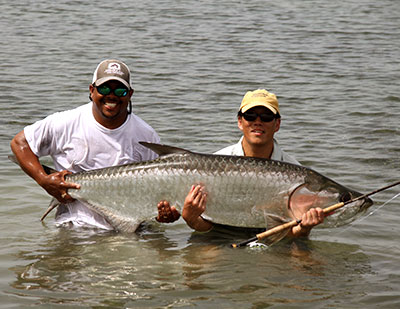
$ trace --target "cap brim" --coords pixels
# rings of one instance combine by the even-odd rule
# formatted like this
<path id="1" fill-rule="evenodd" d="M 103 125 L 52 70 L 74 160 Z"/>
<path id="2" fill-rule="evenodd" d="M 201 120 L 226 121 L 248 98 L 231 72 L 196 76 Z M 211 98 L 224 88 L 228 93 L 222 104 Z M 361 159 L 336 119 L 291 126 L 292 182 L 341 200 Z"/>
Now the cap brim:
<path id="1" fill-rule="evenodd" d="M 129 83 L 125 82 L 127 81 L 123 79 L 115 76 L 108 76 L 98 79 L 95 83 L 94 82 L 95 86 L 99 86 L 104 83 L 111 80 L 115 80 L 120 82 L 125 85 L 128 89 L 131 89 L 131 85 L 129 85 Z"/>
<path id="2" fill-rule="evenodd" d="M 267 102 L 253 102 L 253 103 L 246 105 L 239 110 L 243 113 L 252 108 L 258 106 L 262 106 L 268 108 L 270 110 L 275 114 L 277 114 L 279 112 L 276 108 L 271 105 L 266 103 Z"/>

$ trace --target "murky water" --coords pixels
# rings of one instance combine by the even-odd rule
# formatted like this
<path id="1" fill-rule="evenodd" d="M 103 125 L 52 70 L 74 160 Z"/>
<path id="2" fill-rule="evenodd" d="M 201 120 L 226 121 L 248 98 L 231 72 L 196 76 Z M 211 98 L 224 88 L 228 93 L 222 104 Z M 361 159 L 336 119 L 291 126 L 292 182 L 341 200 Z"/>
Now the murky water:
<path id="1" fill-rule="evenodd" d="M 135 235 L 56 229 L 50 217 L 43 226 L 38 220 L 50 201 L 45 192 L 7 159 L 10 139 L 25 126 L 54 112 L 78 106 L 88 101 L 88 86 L 97 63 L 104 58 L 120 58 L 132 68 L 134 89 L 134 111 L 156 129 L 164 143 L 204 152 L 213 152 L 236 141 L 240 136 L 235 115 L 243 95 L 248 90 L 266 88 L 278 95 L 283 117 L 281 129 L 277 136 L 283 148 L 304 164 L 358 191 L 366 192 L 399 180 L 400 157 L 400 23 L 400 3 L 394 0 L 336 1 L 160 1 L 40 1 L 1 1 L 0 33 L 2 37 L 0 91 L 0 215 L 0 307 L 89 307 L 164 308 L 197 306 L 201 308 L 328 307 L 354 308 L 367 307 L 397 308 L 400 304 L 399 197 L 383 204 L 400 192 L 398 187 L 375 196 L 372 214 L 347 227 L 326 230 L 315 229 L 308 241 L 284 242 L 267 249 L 231 249 L 228 245 L 247 235 L 214 233 L 203 235 L 195 234 L 180 220 L 170 226 L 149 222 Z"/>

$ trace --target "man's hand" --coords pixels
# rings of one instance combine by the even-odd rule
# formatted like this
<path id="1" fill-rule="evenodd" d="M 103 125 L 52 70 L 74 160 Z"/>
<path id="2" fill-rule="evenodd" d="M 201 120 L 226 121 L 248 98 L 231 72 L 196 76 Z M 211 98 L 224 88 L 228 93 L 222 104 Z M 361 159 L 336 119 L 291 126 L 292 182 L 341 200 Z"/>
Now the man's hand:
<path id="1" fill-rule="evenodd" d="M 159 202 L 157 206 L 158 210 L 158 215 L 156 218 L 157 221 L 163 223 L 170 223 L 174 222 L 180 218 L 180 214 L 176 208 L 175 206 L 170 206 L 169 202 L 164 200 Z"/>
<path id="2" fill-rule="evenodd" d="M 51 195 L 55 197 L 56 199 L 62 203 L 67 203 L 75 200 L 67 193 L 68 189 L 80 189 L 80 185 L 74 183 L 66 182 L 65 176 L 72 173 L 66 170 L 63 171 L 50 174 L 45 177 L 42 177 L 39 184 L 42 187 Z"/>
<path id="3" fill-rule="evenodd" d="M 296 237 L 304 237 L 308 236 L 312 228 L 317 225 L 323 223 L 325 216 L 323 209 L 319 208 L 312 208 L 302 215 L 301 222 L 299 225 L 293 227 L 289 236 Z"/>
<path id="4" fill-rule="evenodd" d="M 200 215 L 206 210 L 207 193 L 204 186 L 200 185 L 193 185 L 185 200 L 184 205 L 182 212 L 182 218 L 186 221 L 189 226 L 197 231 L 203 231 L 201 232 L 209 231 L 212 227 L 212 223 L 203 219 Z"/>
<path id="5" fill-rule="evenodd" d="M 10 144 L 13 152 L 22 170 L 35 180 L 39 185 L 47 191 L 50 195 L 54 197 L 62 203 L 72 202 L 74 199 L 68 195 L 67 190 L 71 188 L 74 189 L 80 189 L 80 185 L 66 182 L 65 180 L 65 176 L 72 173 L 66 170 L 50 174 L 46 173 L 41 164 L 38 157 L 32 151 L 25 137 L 24 131 L 22 130 L 13 138 Z"/>

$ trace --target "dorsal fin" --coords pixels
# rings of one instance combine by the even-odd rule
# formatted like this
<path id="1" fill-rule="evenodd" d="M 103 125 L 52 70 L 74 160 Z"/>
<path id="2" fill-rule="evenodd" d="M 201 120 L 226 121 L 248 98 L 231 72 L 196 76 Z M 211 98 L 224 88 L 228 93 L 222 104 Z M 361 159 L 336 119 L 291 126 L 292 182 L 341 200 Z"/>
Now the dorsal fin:
<path id="1" fill-rule="evenodd" d="M 186 153 L 193 153 L 190 151 L 185 149 L 172 146 L 165 145 L 153 143 L 146 142 L 140 141 L 139 143 L 144 146 L 150 149 L 156 153 L 160 156 L 177 153 L 183 154 Z"/>
<path id="2" fill-rule="evenodd" d="M 42 164 L 42 166 L 44 170 L 47 173 L 45 174 L 50 174 L 58 172 L 56 170 L 52 168 Z M 16 155 L 10 155 L 9 154 L 8 159 L 11 161 L 17 164 L 18 165 L 20 165 L 18 161 L 15 156 Z"/>

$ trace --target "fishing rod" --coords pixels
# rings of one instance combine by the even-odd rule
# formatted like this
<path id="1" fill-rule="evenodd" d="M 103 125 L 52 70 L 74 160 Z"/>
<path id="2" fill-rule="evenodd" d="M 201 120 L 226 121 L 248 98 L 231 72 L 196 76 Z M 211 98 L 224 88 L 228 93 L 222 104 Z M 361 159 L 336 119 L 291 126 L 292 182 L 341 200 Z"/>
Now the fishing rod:
<path id="1" fill-rule="evenodd" d="M 301 223 L 301 219 L 293 220 L 289 222 L 282 224 L 270 229 L 258 234 L 254 237 L 239 243 L 230 245 L 234 248 L 242 247 L 254 241 L 260 240 L 275 234 L 283 231 L 286 229 L 291 228 Z M 326 215 L 348 204 L 359 200 L 375 194 L 379 192 L 383 191 L 400 184 L 400 180 L 396 182 L 381 188 L 347 201 L 338 203 L 330 206 L 324 209 L 323 210 L 324 214 Z"/>

